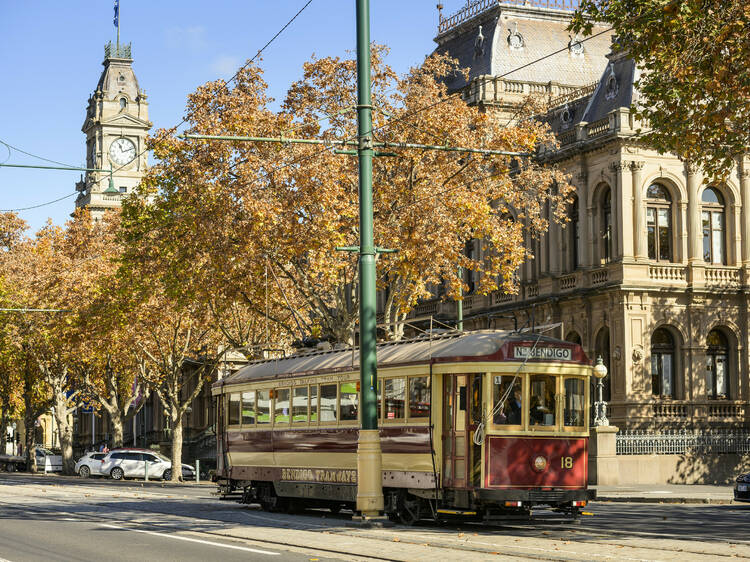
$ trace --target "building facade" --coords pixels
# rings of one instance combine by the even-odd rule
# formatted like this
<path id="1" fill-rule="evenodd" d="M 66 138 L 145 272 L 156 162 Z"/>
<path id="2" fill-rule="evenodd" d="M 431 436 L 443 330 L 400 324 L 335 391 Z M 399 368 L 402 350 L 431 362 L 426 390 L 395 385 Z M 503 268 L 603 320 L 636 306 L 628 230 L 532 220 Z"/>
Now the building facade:
<path id="1" fill-rule="evenodd" d="M 638 124 L 629 110 L 638 95 L 634 85 L 639 69 L 626 56 L 609 52 L 603 60 L 591 57 L 599 75 L 596 83 L 575 88 L 572 79 L 556 94 L 548 118 L 561 146 L 544 156 L 570 174 L 577 191 L 565 226 L 552 222 L 548 233 L 539 240 L 526 240 L 535 256 L 521 268 L 519 294 L 466 295 L 462 304 L 466 329 L 535 324 L 555 324 L 558 337 L 581 343 L 590 358 L 602 357 L 609 370 L 605 391 L 612 423 L 623 429 L 734 428 L 750 426 L 748 291 L 750 264 L 750 160 L 742 158 L 725 182 L 711 184 L 697 165 L 652 150 L 637 141 Z M 524 35 L 521 49 L 530 44 L 528 37 L 549 38 L 549 21 L 568 18 L 571 13 L 544 6 L 561 2 L 536 1 L 532 7 L 493 2 L 473 2 L 473 11 L 437 37 L 440 50 L 448 33 L 464 34 L 451 39 L 458 47 L 474 44 L 482 22 L 495 21 L 510 29 L 500 51 L 513 54 L 511 35 L 517 31 Z M 473 79 L 464 85 L 467 102 L 487 105 L 488 98 L 506 113 L 514 100 L 495 102 L 495 91 L 508 90 L 507 79 L 472 71 Z M 435 315 L 447 322 L 455 318 L 455 304 L 433 300 L 418 305 L 414 316 Z M 533 93 L 550 71 L 541 68 L 535 79 L 531 62 L 522 89 Z M 553 40 L 539 51 L 552 52 L 560 41 Z M 526 21 L 517 25 L 512 19 L 523 12 Z M 529 31 L 537 23 L 546 33 Z M 488 94 L 487 84 L 501 84 Z"/>
<path id="2" fill-rule="evenodd" d="M 147 166 L 146 137 L 152 125 L 148 118 L 148 105 L 146 93 L 140 88 L 132 67 L 131 45 L 114 45 L 110 42 L 105 47 L 104 68 L 94 93 L 89 97 L 85 120 L 81 130 L 86 136 L 86 167 L 92 169 L 75 185 L 79 194 L 76 200 L 76 207 L 88 207 L 94 218 L 99 219 L 106 210 L 119 207 L 123 196 L 131 192 L 140 182 Z"/>

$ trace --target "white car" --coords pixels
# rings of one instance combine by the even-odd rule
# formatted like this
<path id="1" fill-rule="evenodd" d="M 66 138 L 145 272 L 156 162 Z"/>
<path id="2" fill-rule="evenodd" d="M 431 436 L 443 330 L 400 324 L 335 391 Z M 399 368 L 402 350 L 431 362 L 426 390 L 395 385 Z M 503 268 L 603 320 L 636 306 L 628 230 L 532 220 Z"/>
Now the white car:
<path id="1" fill-rule="evenodd" d="M 169 480 L 172 475 L 172 468 L 171 461 L 159 453 L 146 449 L 117 449 L 108 453 L 102 461 L 100 470 L 102 474 L 110 476 L 113 480 L 120 480 L 126 477 L 145 477 L 147 466 L 149 478 Z M 182 468 L 183 479 L 195 479 L 195 468 L 183 463 Z"/>
<path id="2" fill-rule="evenodd" d="M 37 470 L 45 472 L 62 472 L 62 456 L 53 454 L 52 451 L 40 446 L 35 446 L 35 453 Z"/>
<path id="3" fill-rule="evenodd" d="M 87 478 L 93 475 L 102 475 L 101 471 L 102 461 L 107 454 L 103 452 L 86 452 L 77 462 L 75 466 L 75 473 L 83 478 Z"/>

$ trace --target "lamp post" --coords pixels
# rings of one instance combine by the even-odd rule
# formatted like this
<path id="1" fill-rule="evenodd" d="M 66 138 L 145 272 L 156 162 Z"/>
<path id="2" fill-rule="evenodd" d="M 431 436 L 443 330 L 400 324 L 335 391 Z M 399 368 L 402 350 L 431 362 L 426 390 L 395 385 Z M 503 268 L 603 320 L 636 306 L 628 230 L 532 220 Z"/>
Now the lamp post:
<path id="1" fill-rule="evenodd" d="M 598 356 L 596 365 L 592 371 L 597 379 L 598 399 L 595 403 L 596 415 L 594 422 L 594 426 L 609 426 L 609 422 L 606 415 L 606 403 L 603 399 L 603 380 L 607 375 L 608 371 L 606 366 L 604 364 L 601 356 Z"/>

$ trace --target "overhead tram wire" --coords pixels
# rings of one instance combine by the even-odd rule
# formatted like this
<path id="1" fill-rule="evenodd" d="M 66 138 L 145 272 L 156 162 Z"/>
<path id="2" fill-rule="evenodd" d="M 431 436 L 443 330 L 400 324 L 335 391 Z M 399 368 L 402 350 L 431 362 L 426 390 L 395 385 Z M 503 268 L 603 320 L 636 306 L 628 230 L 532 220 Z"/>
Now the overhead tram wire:
<path id="1" fill-rule="evenodd" d="M 308 0 L 284 26 L 280 28 L 278 32 L 269 39 L 266 43 L 253 57 L 240 67 L 230 79 L 226 83 L 231 84 L 245 68 L 252 63 L 283 33 L 302 13 L 314 0 Z M 61 198 L 40 204 L 22 208 L 5 210 L 0 210 L 0 212 L 13 212 L 34 209 L 53 204 L 76 194 L 75 192 Z M 67 165 L 32 154 L 12 146 L 0 140 L 2 144 L 13 149 L 33 157 L 50 162 L 67 166 Z M 131 162 L 141 156 L 148 151 L 147 147 L 140 152 L 129 162 L 111 171 L 111 175 L 121 170 Z M 172 128 L 177 129 L 187 121 L 187 117 L 183 117 L 181 121 Z M 107 177 L 105 176 L 93 183 L 95 184 L 99 183 Z M 205 106 L 207 101 L 197 107 L 199 109 Z"/>
<path id="2" fill-rule="evenodd" d="M 0 212 L 16 212 L 35 209 L 47 206 L 61 201 L 69 198 L 77 194 L 77 192 L 74 192 L 59 198 L 43 203 L 27 207 L 11 209 L 0 209 Z"/>

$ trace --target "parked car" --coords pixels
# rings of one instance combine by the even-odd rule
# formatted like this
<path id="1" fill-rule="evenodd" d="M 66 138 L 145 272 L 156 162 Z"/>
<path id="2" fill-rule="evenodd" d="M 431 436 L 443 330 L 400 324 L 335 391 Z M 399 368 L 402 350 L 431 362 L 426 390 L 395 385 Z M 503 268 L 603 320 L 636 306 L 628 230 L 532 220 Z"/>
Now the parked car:
<path id="1" fill-rule="evenodd" d="M 107 453 L 101 452 L 87 452 L 78 460 L 75 466 L 75 473 L 83 478 L 87 478 L 93 475 L 100 475 L 102 474 L 101 470 L 102 462 Z"/>
<path id="2" fill-rule="evenodd" d="M 102 474 L 110 476 L 113 480 L 120 480 L 127 477 L 145 477 L 147 464 L 149 478 L 169 480 L 172 476 L 172 467 L 170 459 L 156 452 L 145 449 L 123 449 L 112 450 L 103 458 L 100 470 Z M 193 466 L 186 464 L 182 464 L 182 479 L 194 479 L 196 474 Z"/>
<path id="3" fill-rule="evenodd" d="M 739 475 L 736 479 L 734 490 L 734 499 L 737 501 L 750 502 L 750 472 Z"/>
<path id="4" fill-rule="evenodd" d="M 37 470 L 47 472 L 62 472 L 62 455 L 55 455 L 52 451 L 40 446 L 36 446 L 35 451 Z"/>

